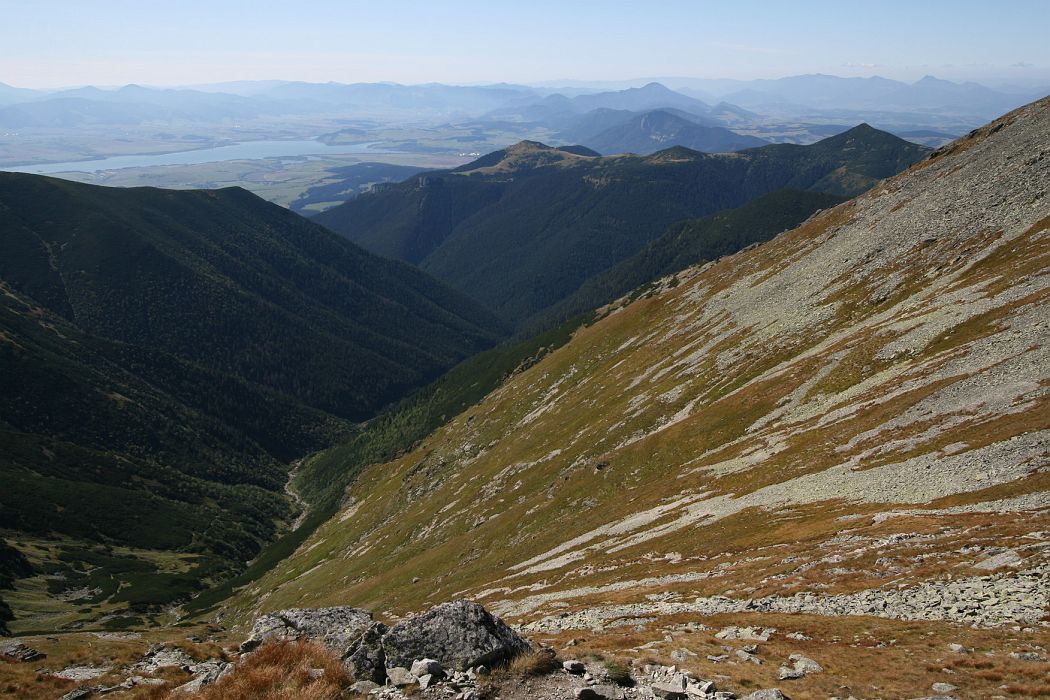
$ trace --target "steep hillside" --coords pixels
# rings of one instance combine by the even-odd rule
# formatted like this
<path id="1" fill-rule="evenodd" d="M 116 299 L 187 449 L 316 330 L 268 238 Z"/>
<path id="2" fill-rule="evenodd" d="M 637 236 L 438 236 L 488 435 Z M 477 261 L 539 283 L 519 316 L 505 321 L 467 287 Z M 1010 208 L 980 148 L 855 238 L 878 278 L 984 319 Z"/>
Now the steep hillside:
<path id="1" fill-rule="evenodd" d="M 1050 565 L 1050 354 L 1050 199 L 1050 99 L 1014 112 L 856 199 L 822 213 L 773 241 L 668 279 L 650 297 L 610 307 L 604 318 L 435 432 L 408 455 L 365 471 L 347 492 L 344 509 L 282 565 L 236 599 L 228 620 L 245 620 L 255 611 L 324 604 L 352 604 L 396 614 L 467 596 L 518 622 L 537 639 L 590 650 L 680 663 L 702 675 L 776 684 L 776 663 L 757 663 L 798 650 L 821 661 L 825 671 L 791 683 L 792 697 L 829 697 L 845 685 L 857 697 L 914 697 L 941 679 L 963 687 L 960 697 L 986 697 L 1004 691 L 1019 698 L 1041 685 L 1040 649 L 1046 648 Z M 729 624 L 776 628 L 727 631 L 715 639 L 714 630 Z"/>
<path id="2" fill-rule="evenodd" d="M 637 116 L 622 124 L 613 126 L 581 142 L 603 154 L 631 153 L 645 155 L 674 146 L 680 146 L 701 152 L 717 153 L 737 151 L 761 146 L 769 143 L 761 138 L 738 134 L 720 126 L 704 126 L 665 110 L 654 110 Z"/>
<path id="3" fill-rule="evenodd" d="M 677 223 L 630 258 L 589 279 L 573 293 L 537 317 L 534 323 L 539 327 L 600 307 L 633 290 L 636 295 L 650 293 L 649 283 L 658 284 L 660 279 L 693 265 L 714 260 L 772 238 L 777 234 L 795 227 L 819 210 L 832 207 L 843 202 L 845 198 L 835 195 L 786 189 L 759 197 L 740 207 Z"/>
<path id="4" fill-rule="evenodd" d="M 375 252 L 409 261 L 481 302 L 508 321 L 519 324 L 574 292 L 584 281 L 638 252 L 673 223 L 741 205 L 754 198 L 784 188 L 851 195 L 864 191 L 880 178 L 900 172 L 929 150 L 863 125 L 810 146 L 772 145 L 733 154 L 704 154 L 679 147 L 643 157 L 626 156 L 598 158 L 579 148 L 556 149 L 527 141 L 452 171 L 429 173 L 373 194 L 364 195 L 315 217 L 316 221 Z"/>
<path id="5" fill-rule="evenodd" d="M 241 190 L 194 192 L 102 188 L 35 176 L 2 173 L 0 177 L 0 507 L 0 529 L 39 565 L 39 576 L 4 598 L 41 625 L 64 624 L 93 607 L 166 603 L 229 573 L 251 558 L 300 510 L 284 492 L 290 460 L 330 444 L 351 430 L 350 421 L 364 418 L 499 338 L 499 324 L 475 304 L 406 265 L 373 256 L 320 227 Z"/>

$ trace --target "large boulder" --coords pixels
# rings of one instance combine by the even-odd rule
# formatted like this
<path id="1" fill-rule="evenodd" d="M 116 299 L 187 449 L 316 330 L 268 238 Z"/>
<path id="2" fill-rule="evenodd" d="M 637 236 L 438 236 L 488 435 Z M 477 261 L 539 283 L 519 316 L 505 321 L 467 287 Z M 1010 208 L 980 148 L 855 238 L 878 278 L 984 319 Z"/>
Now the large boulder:
<path id="1" fill-rule="evenodd" d="M 343 659 L 344 664 L 357 681 L 368 681 L 381 685 L 386 681 L 385 658 L 382 639 L 389 629 L 383 622 L 375 622 L 348 648 Z"/>
<path id="2" fill-rule="evenodd" d="M 434 659 L 447 669 L 464 671 L 468 668 L 480 665 L 489 665 L 510 659 L 531 649 L 529 644 L 501 620 L 476 603 L 462 600 L 439 605 L 424 613 L 401 622 L 389 630 L 382 639 L 386 667 L 410 667 L 414 661 L 421 659 Z"/>
<path id="3" fill-rule="evenodd" d="M 305 639 L 323 644 L 341 656 L 373 623 L 371 612 L 346 606 L 341 607 L 289 609 L 265 615 L 257 619 L 247 640 L 242 643 L 240 648 L 242 652 L 249 652 L 268 640 L 292 640 Z"/>

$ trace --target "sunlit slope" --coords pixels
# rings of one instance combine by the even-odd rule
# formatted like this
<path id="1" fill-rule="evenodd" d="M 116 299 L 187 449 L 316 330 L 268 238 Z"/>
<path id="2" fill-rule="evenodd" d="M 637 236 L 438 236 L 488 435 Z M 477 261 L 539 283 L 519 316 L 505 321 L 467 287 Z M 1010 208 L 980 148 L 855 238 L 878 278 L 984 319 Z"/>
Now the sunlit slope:
<path id="1" fill-rule="evenodd" d="M 733 601 L 817 591 L 820 595 L 915 584 L 950 569 L 956 576 L 976 575 L 974 542 L 1017 547 L 1027 568 L 1047 565 L 1029 534 L 1050 526 L 1048 304 L 1050 288 L 1050 99 L 1020 109 L 895 177 L 759 247 L 665 279 L 652 294 L 618 308 L 461 415 L 401 459 L 369 469 L 349 490 L 345 507 L 291 558 L 233 602 L 235 618 L 257 609 L 338 603 L 399 612 L 466 595 L 518 620 L 587 620 L 587 606 L 636 603 L 635 611 L 723 594 Z"/>

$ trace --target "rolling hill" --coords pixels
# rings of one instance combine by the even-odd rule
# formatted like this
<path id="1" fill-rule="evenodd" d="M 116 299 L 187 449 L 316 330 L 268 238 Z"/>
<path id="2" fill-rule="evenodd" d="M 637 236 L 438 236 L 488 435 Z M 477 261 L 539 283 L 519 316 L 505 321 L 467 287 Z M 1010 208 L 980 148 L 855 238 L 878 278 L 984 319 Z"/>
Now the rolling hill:
<path id="1" fill-rule="evenodd" d="M 410 262 L 481 302 L 512 324 L 520 324 L 574 292 L 584 281 L 638 252 L 673 223 L 741 205 L 754 198 L 786 187 L 849 196 L 863 191 L 882 178 L 896 173 L 920 159 L 929 150 L 863 125 L 808 146 L 777 144 L 730 154 L 705 154 L 678 147 L 647 156 L 594 157 L 593 151 L 524 142 L 452 171 L 428 173 L 327 210 L 313 219 L 374 252 Z"/>
<path id="2" fill-rule="evenodd" d="M 646 155 L 674 146 L 679 146 L 702 152 L 714 153 L 738 151 L 765 145 L 769 142 L 757 137 L 738 134 L 723 127 L 702 125 L 666 110 L 654 110 L 636 116 L 624 123 L 613 126 L 580 142 L 603 154 L 633 153 L 640 155 Z"/>
<path id="3" fill-rule="evenodd" d="M 621 299 L 559 349 L 521 371 L 397 459 L 366 469 L 350 487 L 342 510 L 285 562 L 231 602 L 224 620 L 244 623 L 261 611 L 330 604 L 362 606 L 393 618 L 454 598 L 476 599 L 539 641 L 580 659 L 589 654 L 685 667 L 698 676 L 751 688 L 781 685 L 795 697 L 828 697 L 845 687 L 860 697 L 912 697 L 947 681 L 966 689 L 960 696 L 1032 695 L 1041 677 L 1048 607 L 1050 386 L 1050 238 L 1049 98 L 1009 114 L 847 203 L 828 209 L 767 243 L 664 279 L 644 299 Z M 782 674 L 774 660 L 800 651 L 821 669 L 803 677 Z"/>
<path id="4" fill-rule="evenodd" d="M 476 304 L 404 264 L 379 258 L 286 210 L 237 188 L 209 191 L 104 188 L 31 175 L 0 173 L 0 477 L 0 531 L 12 533 L 52 578 L 41 595 L 84 589 L 50 624 L 67 623 L 71 605 L 159 604 L 238 569 L 295 516 L 297 508 L 284 492 L 290 461 L 350 433 L 353 421 L 364 419 L 502 337 L 499 323 Z"/>

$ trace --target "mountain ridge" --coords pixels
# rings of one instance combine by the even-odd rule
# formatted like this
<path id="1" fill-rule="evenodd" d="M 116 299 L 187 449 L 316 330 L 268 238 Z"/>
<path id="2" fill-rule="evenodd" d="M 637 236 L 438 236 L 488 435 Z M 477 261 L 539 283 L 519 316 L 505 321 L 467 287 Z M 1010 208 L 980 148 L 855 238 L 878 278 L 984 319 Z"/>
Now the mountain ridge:
<path id="1" fill-rule="evenodd" d="M 409 261 L 477 299 L 511 324 L 522 323 L 569 295 L 588 278 L 634 254 L 673 223 L 730 208 L 777 189 L 789 188 L 856 195 L 884 176 L 898 172 L 928 153 L 927 149 L 875 130 L 855 129 L 842 135 L 806 146 L 775 144 L 728 154 L 703 154 L 679 146 L 644 156 L 619 155 L 597 158 L 548 147 L 527 147 L 542 158 L 507 160 L 506 151 L 497 151 L 453 171 L 434 171 L 329 209 L 313 219 L 377 253 Z M 512 175 L 498 169 L 505 160 L 508 168 L 524 163 L 535 168 L 515 168 Z"/>
<path id="2" fill-rule="evenodd" d="M 89 607 L 118 614 L 116 621 L 150 613 L 231 575 L 292 524 L 301 506 L 285 492 L 291 462 L 355 432 L 354 421 L 368 418 L 463 359 L 496 343 L 505 333 L 496 320 L 476 304 L 403 263 L 379 258 L 290 212 L 239 188 L 205 191 L 107 188 L 32 175 L 0 173 L 0 477 L 0 530 L 26 550 L 45 579 L 5 596 L 21 619 L 26 610 L 41 611 L 35 625 L 74 625 Z"/>
<path id="3" fill-rule="evenodd" d="M 827 210 L 767 243 L 661 280 L 646 299 L 621 299 L 563 346 L 509 380 L 398 459 L 367 469 L 348 490 L 344 509 L 251 591 L 232 600 L 224 620 L 237 623 L 288 605 L 351 604 L 402 615 L 454 597 L 470 597 L 558 649 L 574 640 L 586 651 L 681 660 L 702 677 L 730 673 L 769 686 L 777 680 L 775 664 L 752 668 L 745 653 L 773 658 L 799 646 L 826 664 L 825 674 L 798 684 L 820 698 L 844 685 L 870 696 L 895 683 L 897 697 L 941 681 L 949 642 L 963 635 L 998 660 L 1045 638 L 1047 552 L 1050 494 L 1046 457 L 1049 391 L 1050 207 L 1043 190 L 1050 179 L 1050 98 L 1013 112 L 844 204 Z M 888 654 L 943 659 L 899 681 L 866 670 Z M 983 678 L 953 664 L 970 693 L 994 693 L 1003 674 Z M 728 647 L 745 664 L 727 665 L 720 645 L 757 641 L 751 651 Z"/>

